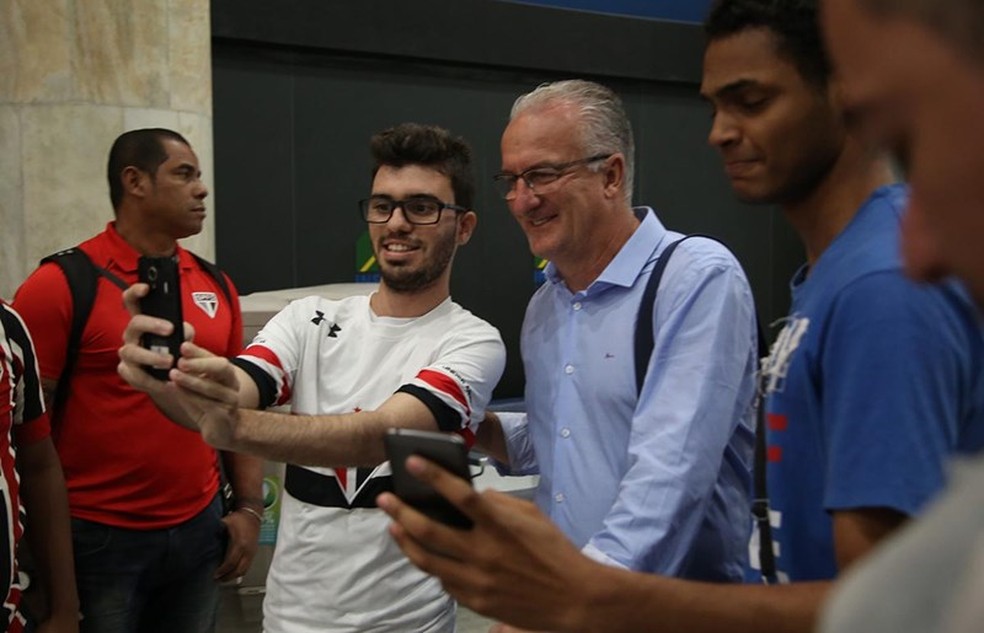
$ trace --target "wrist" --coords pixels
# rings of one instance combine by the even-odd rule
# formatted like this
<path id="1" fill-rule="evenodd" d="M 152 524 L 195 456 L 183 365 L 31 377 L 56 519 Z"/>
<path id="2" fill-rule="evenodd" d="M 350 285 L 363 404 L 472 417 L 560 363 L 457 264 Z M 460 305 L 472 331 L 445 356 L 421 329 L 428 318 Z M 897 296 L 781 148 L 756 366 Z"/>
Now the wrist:
<path id="1" fill-rule="evenodd" d="M 234 509 L 237 509 L 245 507 L 250 508 L 262 514 L 264 507 L 263 499 L 259 497 L 241 496 L 237 495 L 233 499 L 233 505 Z"/>
<path id="2" fill-rule="evenodd" d="M 237 506 L 233 511 L 239 513 L 252 517 L 257 523 L 262 526 L 263 518 L 262 512 L 258 511 L 252 507 L 245 505 Z"/>

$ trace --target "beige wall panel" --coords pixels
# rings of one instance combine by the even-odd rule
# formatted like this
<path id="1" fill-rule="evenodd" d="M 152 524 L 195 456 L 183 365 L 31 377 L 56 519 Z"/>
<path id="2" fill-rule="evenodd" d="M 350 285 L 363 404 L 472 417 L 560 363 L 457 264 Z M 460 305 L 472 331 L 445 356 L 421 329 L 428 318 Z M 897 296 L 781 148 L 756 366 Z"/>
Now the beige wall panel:
<path id="1" fill-rule="evenodd" d="M 160 127 L 178 131 L 179 119 L 179 114 L 173 110 L 163 109 L 139 108 L 125 108 L 123 111 L 123 127 L 118 133 L 138 129 Z M 107 145 L 107 152 L 109 148 Z"/>
<path id="2" fill-rule="evenodd" d="M 159 0 L 75 0 L 76 30 L 72 61 L 78 93 L 83 100 L 106 104 L 169 108 L 169 41 L 167 3 Z"/>
<path id="3" fill-rule="evenodd" d="M 0 4 L 0 102 L 27 103 L 50 101 L 62 101 L 74 97 L 72 81 L 69 43 L 72 31 L 71 5 L 69 0 L 3 0 Z"/>
<path id="4" fill-rule="evenodd" d="M 209 4 L 208 0 L 169 0 L 170 34 L 170 75 L 171 109 L 211 114 L 212 108 L 211 73 L 211 42 Z"/>
<path id="5" fill-rule="evenodd" d="M 21 143 L 20 127 L 18 122 L 19 107 L 10 105 L 0 105 L 0 233 L 3 237 L 2 246 L 0 250 L 0 297 L 10 300 L 16 287 L 25 274 L 24 256 L 23 252 L 25 233 L 22 199 Z"/>
<path id="6" fill-rule="evenodd" d="M 73 28 L 69 0 L 1 0 L 0 5 L 0 102 L 23 103 L 67 100 L 74 96 L 70 65 L 70 42 Z"/>
<path id="7" fill-rule="evenodd" d="M 122 109 L 83 105 L 52 105 L 28 108 L 22 113 L 24 184 L 23 195 L 25 223 L 27 234 L 25 253 L 31 266 L 42 256 L 77 243 L 99 231 L 113 217 L 105 171 L 109 147 L 121 128 L 123 120 Z"/>

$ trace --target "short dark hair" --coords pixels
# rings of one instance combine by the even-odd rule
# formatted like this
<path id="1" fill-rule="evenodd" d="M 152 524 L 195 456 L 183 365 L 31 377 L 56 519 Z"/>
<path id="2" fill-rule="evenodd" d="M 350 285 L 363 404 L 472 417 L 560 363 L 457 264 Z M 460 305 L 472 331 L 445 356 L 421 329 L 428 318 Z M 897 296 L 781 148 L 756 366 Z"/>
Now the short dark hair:
<path id="1" fill-rule="evenodd" d="M 133 166 L 150 175 L 153 180 L 159 166 L 169 158 L 164 146 L 164 140 L 173 140 L 190 147 L 188 141 L 179 133 L 163 128 L 148 128 L 129 131 L 117 137 L 110 150 L 107 169 L 110 196 L 114 209 L 118 208 L 123 198 L 122 171 L 129 166 Z"/>
<path id="2" fill-rule="evenodd" d="M 708 43 L 739 33 L 747 29 L 764 28 L 776 35 L 780 54 L 785 55 L 797 68 L 801 76 L 811 84 L 822 90 L 826 90 L 831 74 L 831 64 L 824 45 L 819 26 L 817 0 L 716 0 L 712 6 L 704 25 L 704 30 Z"/>
<path id="3" fill-rule="evenodd" d="M 399 168 L 409 165 L 418 165 L 434 169 L 449 177 L 455 198 L 454 203 L 472 210 L 475 193 L 475 178 L 472 166 L 472 151 L 463 138 L 454 136 L 447 130 L 438 126 L 413 123 L 404 123 L 374 134 L 370 141 L 370 149 L 374 164 L 372 171 L 373 178 L 382 166 Z"/>

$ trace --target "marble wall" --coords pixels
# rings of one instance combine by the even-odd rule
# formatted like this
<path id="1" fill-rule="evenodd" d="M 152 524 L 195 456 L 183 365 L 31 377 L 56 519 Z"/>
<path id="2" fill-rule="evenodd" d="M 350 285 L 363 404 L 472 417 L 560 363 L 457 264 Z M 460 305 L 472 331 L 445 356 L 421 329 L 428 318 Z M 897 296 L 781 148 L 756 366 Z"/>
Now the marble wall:
<path id="1" fill-rule="evenodd" d="M 210 192 L 213 184 L 211 56 L 208 0 L 1 0 L 0 5 L 0 296 L 9 298 L 42 256 L 75 244 L 102 229 L 112 217 L 105 168 L 109 147 L 119 133 L 139 127 L 168 127 L 184 135 L 196 151 Z M 206 258 L 214 259 L 214 196 L 208 197 L 210 214 L 202 233 L 183 242 Z"/>

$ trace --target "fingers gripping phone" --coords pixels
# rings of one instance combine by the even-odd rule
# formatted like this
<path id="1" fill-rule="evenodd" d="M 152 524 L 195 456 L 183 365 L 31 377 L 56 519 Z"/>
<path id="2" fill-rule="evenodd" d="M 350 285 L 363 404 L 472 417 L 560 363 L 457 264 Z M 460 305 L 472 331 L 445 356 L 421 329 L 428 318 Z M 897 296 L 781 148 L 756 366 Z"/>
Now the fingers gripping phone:
<path id="1" fill-rule="evenodd" d="M 471 520 L 429 485 L 421 481 L 406 471 L 405 462 L 410 455 L 418 455 L 435 463 L 471 484 L 467 447 L 461 437 L 452 434 L 406 429 L 390 429 L 384 439 L 386 452 L 391 465 L 394 493 L 405 502 L 431 518 L 456 528 L 469 529 L 474 524 Z"/>
<path id="2" fill-rule="evenodd" d="M 140 282 L 148 284 L 150 289 L 147 295 L 140 300 L 141 313 L 170 321 L 174 327 L 170 336 L 163 336 L 147 333 L 142 335 L 141 344 L 144 348 L 161 353 L 170 353 L 175 364 L 180 354 L 180 346 L 183 340 L 183 318 L 177 257 L 147 257 L 141 256 L 138 260 L 138 277 Z M 168 376 L 168 369 L 145 366 L 144 370 L 158 380 L 166 380 Z"/>

